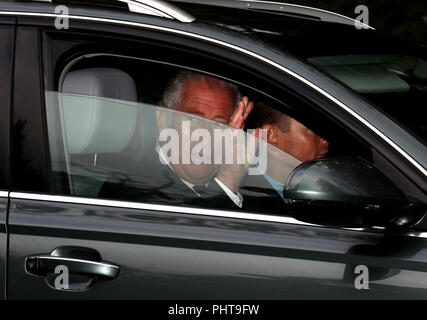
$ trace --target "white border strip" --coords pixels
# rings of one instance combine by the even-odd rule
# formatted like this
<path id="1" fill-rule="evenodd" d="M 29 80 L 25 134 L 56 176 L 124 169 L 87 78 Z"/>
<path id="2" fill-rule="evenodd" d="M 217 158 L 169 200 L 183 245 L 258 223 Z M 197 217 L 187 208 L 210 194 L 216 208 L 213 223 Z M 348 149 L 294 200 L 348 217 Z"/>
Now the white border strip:
<path id="1" fill-rule="evenodd" d="M 5 198 L 9 197 L 9 192 L 7 191 L 0 191 L 0 196 L 1 198 Z"/>
<path id="2" fill-rule="evenodd" d="M 301 225 L 314 226 L 320 226 L 299 221 L 293 218 L 288 217 L 239 212 L 207 209 L 153 204 L 133 202 L 98 199 L 78 197 L 68 196 L 60 196 L 28 193 L 10 192 L 10 198 L 15 199 L 32 200 L 58 202 L 74 204 L 80 204 L 100 206 L 114 207 L 132 209 L 166 212 L 191 214 L 196 215 L 220 217 L 240 219 L 260 221 L 271 222 L 276 222 Z"/>
<path id="3" fill-rule="evenodd" d="M 187 36 L 214 43 L 243 53 L 266 63 L 290 75 L 314 89 L 329 99 L 356 118 L 390 145 L 404 157 L 423 174 L 427 177 L 427 169 L 420 164 L 409 155 L 399 146 L 369 122 L 353 110 L 327 92 L 296 73 L 279 64 L 248 50 L 226 42 L 200 35 L 184 31 L 164 27 L 133 22 L 102 18 L 79 16 L 42 13 L 16 12 L 10 11 L 0 12 L 0 15 L 12 15 L 29 16 L 50 17 L 54 18 L 57 17 L 89 21 L 111 23 L 163 31 Z"/>
<path id="4" fill-rule="evenodd" d="M 38 194 L 28 193 L 10 192 L 10 199 L 34 200 L 39 201 L 55 202 L 101 206 L 121 208 L 145 210 L 162 212 L 181 213 L 195 215 L 217 217 L 257 221 L 283 223 L 294 225 L 300 225 L 327 228 L 329 226 L 325 226 L 303 222 L 290 217 L 279 216 L 277 215 L 257 214 L 253 213 L 216 210 L 197 208 L 183 207 L 133 202 L 109 200 L 88 198 L 69 196 L 61 196 Z M 381 232 L 386 228 L 380 227 L 373 227 L 371 228 L 338 228 L 342 230 L 368 232 Z M 408 232 L 401 235 L 427 239 L 427 232 Z"/>

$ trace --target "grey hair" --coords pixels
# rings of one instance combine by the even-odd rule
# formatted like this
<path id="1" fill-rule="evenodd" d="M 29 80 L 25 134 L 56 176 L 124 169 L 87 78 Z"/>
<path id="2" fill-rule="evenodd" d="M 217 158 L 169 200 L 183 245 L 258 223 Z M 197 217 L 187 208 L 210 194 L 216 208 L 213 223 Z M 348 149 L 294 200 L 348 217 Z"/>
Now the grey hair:
<path id="1" fill-rule="evenodd" d="M 170 80 L 163 94 L 162 103 L 165 107 L 172 109 L 176 109 L 180 104 L 184 83 L 198 81 L 202 80 L 217 79 L 223 87 L 229 89 L 232 94 L 236 97 L 234 108 L 236 108 L 241 99 L 241 94 L 237 86 L 228 82 L 199 73 L 191 71 L 186 71 L 184 70 L 179 72 L 175 77 Z"/>

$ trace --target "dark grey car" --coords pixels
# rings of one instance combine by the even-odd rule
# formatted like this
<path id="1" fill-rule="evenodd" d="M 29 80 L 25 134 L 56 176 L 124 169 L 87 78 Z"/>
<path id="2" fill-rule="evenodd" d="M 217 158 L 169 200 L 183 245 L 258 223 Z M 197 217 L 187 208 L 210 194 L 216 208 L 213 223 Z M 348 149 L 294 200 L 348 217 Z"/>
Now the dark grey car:
<path id="1" fill-rule="evenodd" d="M 427 56 L 425 48 L 380 34 L 367 26 L 356 28 L 354 20 L 317 9 L 256 1 L 221 1 L 211 5 L 188 1 L 175 2 L 111 1 L 96 3 L 25 1 L 0 3 L 0 246 L 0 299 L 330 299 L 427 299 L 427 222 L 425 218 L 427 199 L 427 164 L 425 103 L 427 96 Z M 193 204 L 186 194 L 177 194 L 173 201 L 152 196 L 150 201 L 139 200 L 123 189 L 122 183 L 139 179 L 147 157 L 156 153 L 158 114 L 164 109 L 159 101 L 170 77 L 180 70 L 189 70 L 220 78 L 237 86 L 240 91 L 255 101 L 263 101 L 294 117 L 330 142 L 329 156 L 303 163 L 276 149 L 289 166 L 282 209 L 271 205 L 266 187 L 256 184 L 245 190 L 255 199 L 253 208 L 226 210 L 219 206 Z M 149 196 L 171 183 L 149 173 L 150 183 L 134 184 L 135 194 Z M 179 115 L 191 121 L 208 122 L 209 127 L 218 125 L 193 115 Z M 67 286 L 58 287 L 58 277 L 65 279 L 58 266 L 65 266 Z M 113 181 L 113 193 L 103 194 L 107 181 Z"/>

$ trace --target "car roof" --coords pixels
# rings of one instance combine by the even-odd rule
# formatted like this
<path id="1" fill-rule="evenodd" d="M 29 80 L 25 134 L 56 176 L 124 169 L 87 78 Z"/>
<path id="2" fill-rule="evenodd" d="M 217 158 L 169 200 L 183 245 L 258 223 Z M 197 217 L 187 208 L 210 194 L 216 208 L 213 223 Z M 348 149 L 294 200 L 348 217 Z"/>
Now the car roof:
<path id="1" fill-rule="evenodd" d="M 297 19 L 302 20 L 307 20 L 329 22 L 354 26 L 355 23 L 361 26 L 372 29 L 373 28 L 352 18 L 333 12 L 318 8 L 289 3 L 255 0 L 218 0 L 210 2 L 203 0 L 167 0 L 180 6 L 184 4 L 201 6 L 205 6 L 204 11 L 209 6 L 210 10 L 214 10 L 220 14 L 218 17 L 220 17 L 225 8 L 228 8 L 240 10 L 240 13 L 245 12 L 245 14 L 258 13 L 263 13 L 265 16 L 272 15 Z M 240 15 L 234 17 L 238 20 L 240 19 Z"/>
<path id="2" fill-rule="evenodd" d="M 254 0 L 217 0 L 210 2 L 203 0 L 101 0 L 6 0 L 6 2 L 25 3 L 36 3 L 69 4 L 80 5 L 95 8 L 108 8 L 111 10 L 120 10 L 127 9 L 132 12 L 136 12 L 148 14 L 156 14 L 160 12 L 169 13 L 175 11 L 185 15 L 185 11 L 180 10 L 184 3 L 188 5 L 207 6 L 219 13 L 226 8 L 232 8 L 240 11 L 264 13 L 264 15 L 276 15 L 292 17 L 299 19 L 314 20 L 338 23 L 340 24 L 355 25 L 355 20 L 337 13 L 317 8 L 288 3 L 266 1 Z M 192 18 L 188 16 L 189 20 L 182 20 L 178 18 L 179 21 L 188 22 L 193 22 Z M 360 25 L 368 26 L 359 22 Z"/>
<path id="3" fill-rule="evenodd" d="M 161 9 L 161 6 L 166 6 L 164 17 L 173 18 L 163 20 L 173 20 L 196 26 L 205 26 L 213 28 L 220 34 L 225 33 L 239 37 L 244 36 L 255 40 L 266 47 L 279 49 L 278 51 L 293 55 L 305 61 L 310 57 L 351 54 L 372 54 L 376 51 L 400 54 L 399 47 L 408 48 L 408 44 L 400 46 L 396 44 L 396 40 L 380 34 L 369 27 L 361 28 L 356 28 L 354 19 L 321 9 L 286 3 L 252 0 L 218 0 L 211 2 L 203 0 L 168 0 L 168 2 L 157 0 L 57 0 L 11 0 L 10 3 L 23 4 L 33 4 L 35 8 L 52 8 L 52 4 L 69 4 L 74 13 L 76 8 L 83 10 L 86 16 L 111 18 L 111 14 L 121 14 L 124 21 L 132 17 L 132 21 L 139 17 L 145 20 L 157 15 L 157 12 L 148 12 L 145 7 L 140 11 L 131 9 L 130 4 L 136 2 L 147 3 L 155 9 Z"/>

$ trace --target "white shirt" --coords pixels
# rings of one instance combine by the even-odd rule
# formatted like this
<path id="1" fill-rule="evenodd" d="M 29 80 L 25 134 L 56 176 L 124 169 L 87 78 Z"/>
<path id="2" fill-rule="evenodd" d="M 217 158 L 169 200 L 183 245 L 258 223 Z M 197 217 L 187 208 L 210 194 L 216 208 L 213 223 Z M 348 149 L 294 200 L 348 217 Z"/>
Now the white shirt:
<path id="1" fill-rule="evenodd" d="M 226 185 L 222 183 L 219 179 L 215 178 L 216 182 L 232 201 L 240 208 L 242 208 L 243 201 L 243 197 L 239 192 L 236 194 L 229 189 Z M 164 152 L 162 148 L 158 145 L 157 144 L 155 149 L 156 151 L 159 155 L 160 160 L 164 163 L 165 163 L 174 171 L 172 167 L 164 154 Z M 195 185 L 185 180 L 178 176 L 184 184 L 188 186 L 196 195 L 200 197 L 200 195 L 194 188 Z M 208 183 L 204 185 L 207 187 L 209 183 Z"/>

